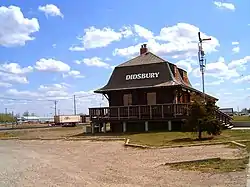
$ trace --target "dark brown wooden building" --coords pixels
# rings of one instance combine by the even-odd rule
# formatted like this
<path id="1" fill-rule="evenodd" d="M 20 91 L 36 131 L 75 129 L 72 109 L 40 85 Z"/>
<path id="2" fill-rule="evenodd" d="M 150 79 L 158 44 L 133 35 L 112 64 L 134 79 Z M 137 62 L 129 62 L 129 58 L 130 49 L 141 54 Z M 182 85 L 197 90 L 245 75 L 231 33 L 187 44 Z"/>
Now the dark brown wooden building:
<path id="1" fill-rule="evenodd" d="M 94 125 L 99 125 L 99 129 L 105 129 L 102 131 L 106 132 L 106 124 L 109 123 L 112 132 L 124 132 L 160 130 L 164 129 L 173 130 L 181 130 L 182 120 L 188 116 L 188 110 L 189 104 L 194 99 L 193 95 L 198 95 L 202 96 L 202 92 L 193 88 L 188 78 L 186 71 L 148 51 L 146 45 L 147 44 L 142 45 L 138 56 L 124 63 L 116 66 L 108 82 L 104 87 L 97 90 L 94 92 L 103 94 L 109 100 L 109 107 L 95 108 L 90 108 L 89 111 L 90 117 L 93 124 L 93 132 L 94 130 Z M 215 102 L 218 100 L 212 96 L 206 94 L 206 98 Z M 222 113 L 218 114 L 220 118 L 227 118 Z"/>

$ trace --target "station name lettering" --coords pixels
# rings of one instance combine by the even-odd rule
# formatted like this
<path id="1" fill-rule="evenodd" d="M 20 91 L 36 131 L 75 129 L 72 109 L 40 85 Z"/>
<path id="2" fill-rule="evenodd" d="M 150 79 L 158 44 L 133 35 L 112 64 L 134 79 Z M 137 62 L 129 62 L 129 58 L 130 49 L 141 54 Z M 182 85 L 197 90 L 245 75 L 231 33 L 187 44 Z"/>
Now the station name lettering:
<path id="1" fill-rule="evenodd" d="M 144 73 L 132 74 L 126 75 L 126 80 L 134 80 L 143 79 L 147 79 L 158 78 L 160 73 L 159 72 L 155 72 L 153 73 Z"/>

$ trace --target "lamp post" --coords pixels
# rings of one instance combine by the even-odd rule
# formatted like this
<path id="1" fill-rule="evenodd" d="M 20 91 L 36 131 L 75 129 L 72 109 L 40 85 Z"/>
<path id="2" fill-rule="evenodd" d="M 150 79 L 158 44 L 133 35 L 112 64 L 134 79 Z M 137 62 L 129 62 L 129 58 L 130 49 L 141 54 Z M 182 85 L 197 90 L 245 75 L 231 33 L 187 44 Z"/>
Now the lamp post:
<path id="1" fill-rule="evenodd" d="M 200 32 L 198 32 L 198 36 L 199 40 L 198 45 L 198 59 L 199 61 L 200 69 L 202 76 L 202 88 L 203 92 L 204 102 L 206 102 L 205 90 L 204 75 L 206 64 L 205 53 L 202 46 L 202 42 L 205 41 L 211 40 L 211 38 L 208 38 L 202 39 L 200 35 Z"/>

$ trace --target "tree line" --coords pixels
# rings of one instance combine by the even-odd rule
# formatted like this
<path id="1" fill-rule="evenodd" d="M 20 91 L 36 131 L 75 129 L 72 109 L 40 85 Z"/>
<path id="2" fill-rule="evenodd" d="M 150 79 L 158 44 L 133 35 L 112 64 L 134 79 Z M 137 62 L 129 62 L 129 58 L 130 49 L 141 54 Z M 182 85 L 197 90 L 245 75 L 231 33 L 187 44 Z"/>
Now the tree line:
<path id="1" fill-rule="evenodd" d="M 5 122 L 9 123 L 12 122 L 16 122 L 16 117 L 11 114 L 0 113 L 0 122 Z"/>

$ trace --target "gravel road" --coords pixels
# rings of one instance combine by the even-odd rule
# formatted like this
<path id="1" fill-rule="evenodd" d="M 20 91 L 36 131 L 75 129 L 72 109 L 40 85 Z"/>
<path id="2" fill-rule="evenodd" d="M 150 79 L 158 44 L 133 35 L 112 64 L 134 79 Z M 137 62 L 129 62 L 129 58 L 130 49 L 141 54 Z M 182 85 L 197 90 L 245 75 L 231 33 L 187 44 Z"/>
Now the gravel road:
<path id="1" fill-rule="evenodd" d="M 0 142 L 0 187 L 27 187 L 31 186 L 42 187 L 68 187 L 73 186 L 78 187 L 98 187 L 100 186 L 129 187 L 143 186 L 148 187 L 159 186 L 170 187 L 194 187 L 219 186 L 244 187 L 246 183 L 246 172 L 237 172 L 217 174 L 209 173 L 203 173 L 191 171 L 183 171 L 171 170 L 168 166 L 159 166 L 166 162 L 204 158 L 219 156 L 226 158 L 231 158 L 238 152 L 233 149 L 228 148 L 222 145 L 210 146 L 204 146 L 184 148 L 159 149 L 155 150 L 143 150 L 123 147 L 122 142 L 101 142 L 79 141 L 64 141 L 60 140 L 42 141 L 28 141 L 6 140 Z"/>

